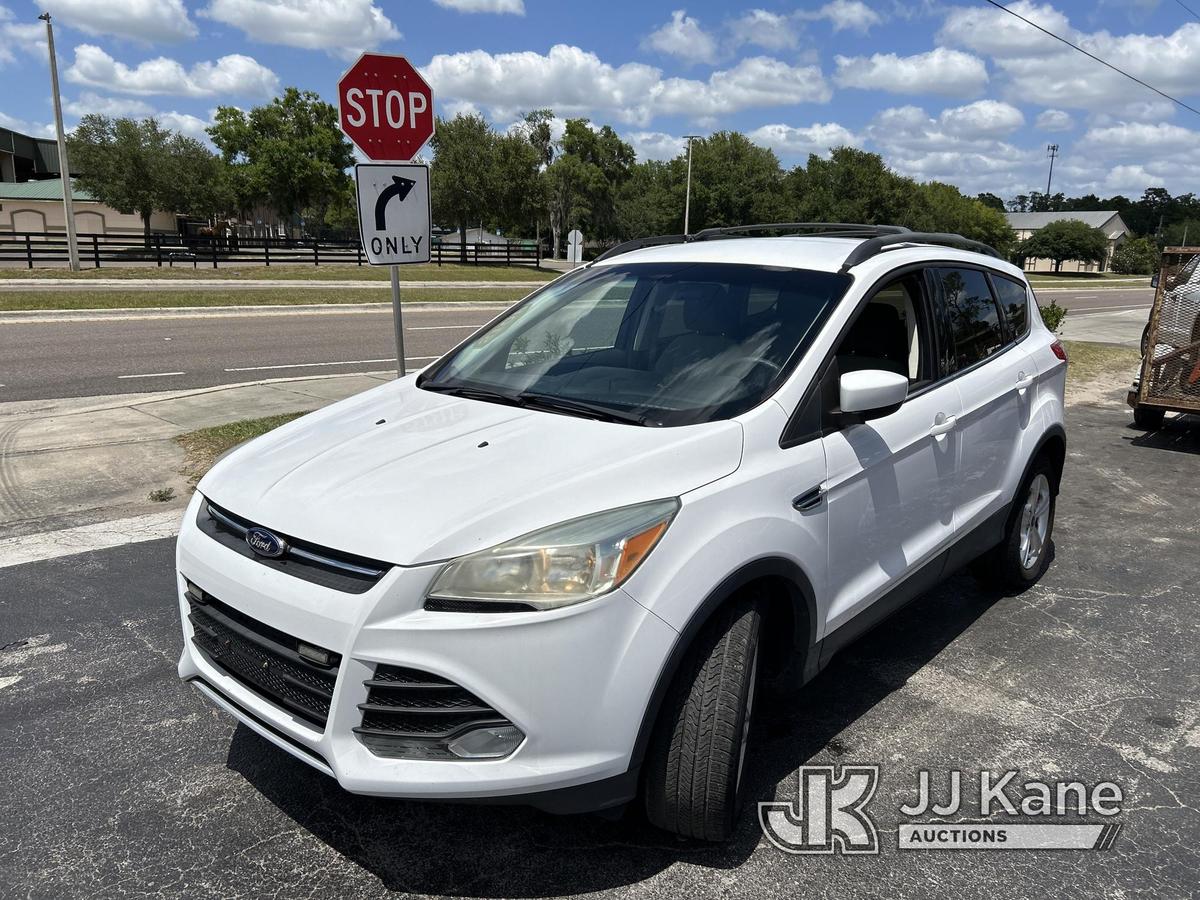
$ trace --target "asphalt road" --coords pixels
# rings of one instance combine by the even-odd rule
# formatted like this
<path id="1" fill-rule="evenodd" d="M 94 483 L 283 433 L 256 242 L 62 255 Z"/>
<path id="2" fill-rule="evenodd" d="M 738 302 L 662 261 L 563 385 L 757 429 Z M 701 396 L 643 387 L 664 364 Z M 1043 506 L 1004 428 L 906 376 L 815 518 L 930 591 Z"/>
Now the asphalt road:
<path id="1" fill-rule="evenodd" d="M 157 541 L 0 570 L 0 764 L 6 798 L 0 824 L 0 861 L 5 895 L 36 897 L 380 897 L 393 893 L 530 898 L 590 892 L 603 897 L 896 897 L 1195 896 L 1200 857 L 1200 674 L 1196 647 L 1200 429 L 1180 422 L 1151 437 L 1129 429 L 1127 412 L 1113 398 L 1107 406 L 1073 406 L 1068 415 L 1070 457 L 1058 510 L 1056 558 L 1043 582 L 1019 596 L 1001 596 L 960 575 L 927 595 L 846 651 L 799 696 L 769 698 L 760 706 L 747 770 L 751 800 L 795 800 L 799 765 L 879 765 L 879 789 L 867 808 L 881 828 L 881 853 L 867 857 L 784 855 L 764 840 L 750 805 L 730 846 L 717 847 L 674 840 L 630 816 L 626 821 L 552 817 L 525 808 L 442 805 L 358 797 L 234 723 L 174 677 L 181 636 L 173 590 L 171 540 Z M 980 770 L 1020 770 L 1019 784 L 1030 778 L 1117 782 L 1125 794 L 1119 838 L 1107 851 L 899 851 L 895 831 L 901 804 L 915 800 L 915 772 L 925 768 L 942 787 L 954 767 L 977 784 Z M 978 801 L 969 797 L 960 818 L 970 822 Z"/>
<path id="2" fill-rule="evenodd" d="M 102 395 L 204 387 L 272 378 L 388 370 L 395 364 L 390 308 L 385 305 L 368 312 L 290 309 L 273 314 L 260 309 L 227 314 L 204 313 L 164 316 L 145 311 L 127 318 L 66 316 L 45 321 L 19 322 L 0 316 L 0 402 Z M 405 312 L 406 356 L 411 366 L 422 366 L 448 350 L 499 313 L 501 306 L 486 308 L 410 308 Z M 1078 312 L 1148 307 L 1153 295 L 1149 289 L 1114 290 L 1043 293 L 1042 297 Z"/>

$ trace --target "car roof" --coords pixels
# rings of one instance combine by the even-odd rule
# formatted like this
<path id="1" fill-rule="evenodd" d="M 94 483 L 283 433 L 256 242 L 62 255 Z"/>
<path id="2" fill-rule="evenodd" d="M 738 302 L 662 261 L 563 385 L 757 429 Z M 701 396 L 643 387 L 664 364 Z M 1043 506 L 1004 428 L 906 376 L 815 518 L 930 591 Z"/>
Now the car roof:
<path id="1" fill-rule="evenodd" d="M 729 263 L 803 269 L 828 272 L 838 272 L 851 251 L 864 242 L 865 238 L 797 235 L 785 236 L 733 238 L 665 244 L 633 250 L 595 262 L 593 266 L 633 263 Z M 980 253 L 943 246 L 915 243 L 896 245 L 856 266 L 854 270 L 875 271 L 926 259 L 975 263 L 1016 275 L 1022 274 L 1020 269 L 1004 261 Z"/>

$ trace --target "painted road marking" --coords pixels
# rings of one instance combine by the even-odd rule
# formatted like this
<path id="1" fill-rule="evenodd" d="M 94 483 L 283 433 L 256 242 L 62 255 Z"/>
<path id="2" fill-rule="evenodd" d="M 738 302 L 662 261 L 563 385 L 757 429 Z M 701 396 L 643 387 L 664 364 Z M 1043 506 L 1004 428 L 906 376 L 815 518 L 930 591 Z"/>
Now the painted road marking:
<path id="1" fill-rule="evenodd" d="M 179 508 L 174 510 L 136 517 L 75 527 L 57 531 L 0 539 L 0 568 L 167 537 L 177 534 L 183 512 Z"/>
<path id="2" fill-rule="evenodd" d="M 296 364 L 285 364 L 227 368 L 223 370 L 226 372 L 236 372 L 259 371 L 348 365 L 383 363 L 395 362 L 395 357 L 388 358 L 342 361 L 320 362 Z M 438 359 L 438 356 L 426 356 L 422 357 L 406 357 L 406 361 L 420 361 Z"/>
<path id="3" fill-rule="evenodd" d="M 483 327 L 485 323 L 477 325 L 455 325 L 433 326 L 424 326 L 406 327 L 406 331 L 446 330 L 465 329 L 477 329 Z"/>
<path id="4" fill-rule="evenodd" d="M 1152 307 L 1149 305 L 1138 305 L 1134 306 L 1115 306 L 1084 308 L 1069 308 L 1067 312 L 1076 314 L 1080 313 L 1105 312 L 1115 312 L 1141 310 L 1147 310 Z"/>
<path id="5" fill-rule="evenodd" d="M 155 378 L 159 377 L 180 376 L 185 374 L 185 372 L 179 371 L 174 371 L 170 372 L 153 373 L 135 374 L 129 374 L 116 376 L 120 379 Z"/>

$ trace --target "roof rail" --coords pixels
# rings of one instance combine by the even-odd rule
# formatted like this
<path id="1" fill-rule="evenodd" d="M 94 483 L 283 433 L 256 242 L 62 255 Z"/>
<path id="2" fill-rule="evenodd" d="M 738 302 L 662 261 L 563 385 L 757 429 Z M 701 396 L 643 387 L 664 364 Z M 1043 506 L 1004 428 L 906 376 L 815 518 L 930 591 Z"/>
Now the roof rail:
<path id="1" fill-rule="evenodd" d="M 899 245 L 910 244 L 929 244 L 949 246 L 985 254 L 1003 260 L 1002 254 L 989 245 L 956 234 L 923 232 L 908 232 L 904 233 L 879 235 L 866 240 L 853 249 L 844 261 L 839 271 L 843 273 L 888 249 Z"/>
<path id="2" fill-rule="evenodd" d="M 767 231 L 797 231 L 801 230 L 817 232 L 813 236 L 875 236 L 908 233 L 910 229 L 895 225 L 874 225 L 857 223 L 803 222 L 768 223 L 740 226 L 718 227 L 704 229 L 688 237 L 688 241 L 698 241 L 736 236 L 740 234 Z"/>
<path id="3" fill-rule="evenodd" d="M 614 246 L 596 257 L 592 262 L 598 262 L 607 258 L 647 247 L 689 242 L 690 238 L 684 235 L 663 235 L 631 239 Z"/>

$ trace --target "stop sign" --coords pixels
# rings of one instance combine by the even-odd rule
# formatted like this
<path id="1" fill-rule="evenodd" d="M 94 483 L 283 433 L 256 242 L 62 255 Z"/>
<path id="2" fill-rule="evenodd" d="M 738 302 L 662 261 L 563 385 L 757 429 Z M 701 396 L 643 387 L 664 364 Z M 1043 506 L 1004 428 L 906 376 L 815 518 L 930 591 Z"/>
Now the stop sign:
<path id="1" fill-rule="evenodd" d="M 342 130 L 369 159 L 376 161 L 408 161 L 416 155 L 434 133 L 433 91 L 412 65 L 403 56 L 363 53 L 341 78 L 338 85 L 339 118 Z"/>

